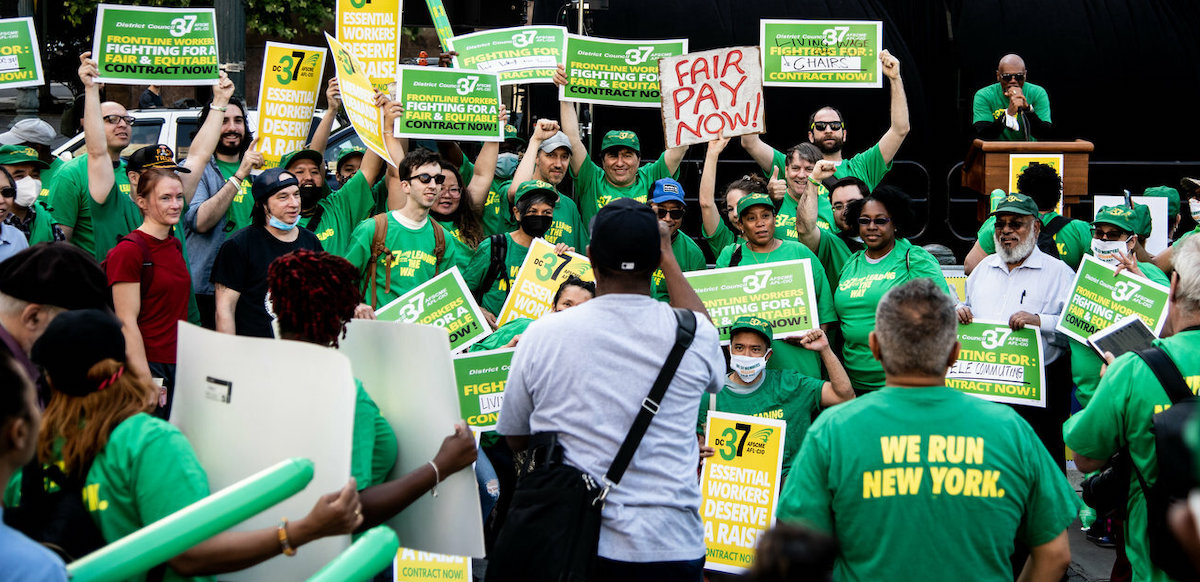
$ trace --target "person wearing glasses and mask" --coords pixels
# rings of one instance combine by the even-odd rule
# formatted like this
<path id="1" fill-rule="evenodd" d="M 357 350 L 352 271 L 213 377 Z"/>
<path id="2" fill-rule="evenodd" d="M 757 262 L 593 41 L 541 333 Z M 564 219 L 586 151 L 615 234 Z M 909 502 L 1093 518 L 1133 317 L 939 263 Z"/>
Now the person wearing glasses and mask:
<path id="1" fill-rule="evenodd" d="M 1051 130 L 1051 112 L 1047 92 L 1041 86 L 1026 82 L 1027 70 L 1023 59 L 1015 54 L 1008 54 L 1001 59 L 995 74 L 997 83 L 982 88 L 976 92 L 973 101 L 973 125 L 977 139 L 1003 141 L 1037 141 L 1037 135 L 1045 139 Z"/>
<path id="2" fill-rule="evenodd" d="M 655 212 L 659 221 L 667 226 L 670 231 L 672 251 L 683 272 L 702 270 L 706 268 L 706 261 L 702 251 L 689 235 L 679 233 L 687 208 L 683 197 L 684 191 L 682 185 L 672 178 L 663 178 L 655 181 L 650 198 L 650 206 Z M 661 270 L 656 270 L 652 275 L 652 296 L 659 301 L 669 302 L 669 295 L 666 287 L 664 275 Z"/>

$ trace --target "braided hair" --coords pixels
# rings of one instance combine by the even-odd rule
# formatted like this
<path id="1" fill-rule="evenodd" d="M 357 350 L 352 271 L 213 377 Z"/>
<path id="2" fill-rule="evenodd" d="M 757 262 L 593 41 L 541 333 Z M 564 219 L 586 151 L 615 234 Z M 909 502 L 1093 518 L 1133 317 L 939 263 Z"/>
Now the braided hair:
<path id="1" fill-rule="evenodd" d="M 362 299 L 359 290 L 360 272 L 350 263 L 341 257 L 324 252 L 298 250 L 277 258 L 269 267 L 267 280 L 271 303 L 283 336 L 325 346 L 337 346 L 340 337 L 344 337 L 347 324 Z"/>

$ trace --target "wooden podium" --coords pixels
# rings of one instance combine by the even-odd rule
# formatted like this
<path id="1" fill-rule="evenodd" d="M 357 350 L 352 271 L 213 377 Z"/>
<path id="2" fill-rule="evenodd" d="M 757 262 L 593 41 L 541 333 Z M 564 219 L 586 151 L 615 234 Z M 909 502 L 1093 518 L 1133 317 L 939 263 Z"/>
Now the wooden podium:
<path id="1" fill-rule="evenodd" d="M 975 139 L 965 159 L 962 175 L 962 185 L 982 194 L 978 208 L 978 219 L 982 222 L 989 213 L 989 193 L 996 188 L 1010 192 L 1010 162 L 1013 156 L 1062 156 L 1060 174 L 1063 178 L 1064 200 L 1064 215 L 1071 216 L 1073 207 L 1084 196 L 1088 194 L 1088 158 L 1094 147 L 1091 142 L 1080 140 L 1069 142 L 1036 142 L 990 141 Z"/>

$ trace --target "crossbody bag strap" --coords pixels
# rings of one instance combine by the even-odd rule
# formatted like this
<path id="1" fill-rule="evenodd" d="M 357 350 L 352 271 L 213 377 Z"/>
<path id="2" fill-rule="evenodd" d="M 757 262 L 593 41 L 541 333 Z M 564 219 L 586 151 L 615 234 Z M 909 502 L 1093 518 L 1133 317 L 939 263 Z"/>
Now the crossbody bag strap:
<path id="1" fill-rule="evenodd" d="M 1135 353 L 1145 361 L 1155 375 L 1157 379 L 1164 389 L 1172 404 L 1175 404 L 1186 398 L 1193 396 L 1176 364 L 1171 359 L 1162 348 L 1153 347 L 1141 350 L 1136 350 Z"/>
<path id="2" fill-rule="evenodd" d="M 605 477 L 606 486 L 598 501 L 603 501 L 605 494 L 609 488 L 618 484 L 632 459 L 646 431 L 657 412 L 667 389 L 673 378 L 685 352 L 690 347 L 695 335 L 697 323 L 695 313 L 687 309 L 675 308 L 674 312 L 678 323 L 674 345 L 667 359 L 647 397 L 642 401 L 641 408 Z"/>

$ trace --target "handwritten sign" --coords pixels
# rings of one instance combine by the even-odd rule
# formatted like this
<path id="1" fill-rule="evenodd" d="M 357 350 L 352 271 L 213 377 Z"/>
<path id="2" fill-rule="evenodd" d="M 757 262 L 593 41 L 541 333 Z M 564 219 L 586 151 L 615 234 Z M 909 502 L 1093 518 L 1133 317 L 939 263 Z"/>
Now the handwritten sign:
<path id="1" fill-rule="evenodd" d="M 759 47 L 731 47 L 659 59 L 659 70 L 666 148 L 707 142 L 719 137 L 729 137 L 755 133 L 762 133 L 765 129 Z"/>

